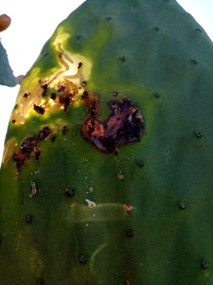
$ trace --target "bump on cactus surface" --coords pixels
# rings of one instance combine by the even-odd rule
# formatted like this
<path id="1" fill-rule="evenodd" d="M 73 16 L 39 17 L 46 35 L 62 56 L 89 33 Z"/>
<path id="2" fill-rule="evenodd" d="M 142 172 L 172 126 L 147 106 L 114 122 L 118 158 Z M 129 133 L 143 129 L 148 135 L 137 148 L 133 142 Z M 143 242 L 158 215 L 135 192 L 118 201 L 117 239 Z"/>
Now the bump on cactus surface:
<path id="1" fill-rule="evenodd" d="M 2 284 L 48 284 L 55 285 L 85 284 L 202 285 L 213 285 L 213 246 L 212 242 L 213 226 L 213 181 L 212 177 L 213 163 L 213 117 L 212 113 L 213 67 L 213 46 L 205 31 L 173 0 L 116 0 L 110 1 L 88 0 L 58 26 L 51 38 L 47 41 L 36 61 L 23 80 L 9 124 L 0 176 L 0 237 L 0 275 Z"/>

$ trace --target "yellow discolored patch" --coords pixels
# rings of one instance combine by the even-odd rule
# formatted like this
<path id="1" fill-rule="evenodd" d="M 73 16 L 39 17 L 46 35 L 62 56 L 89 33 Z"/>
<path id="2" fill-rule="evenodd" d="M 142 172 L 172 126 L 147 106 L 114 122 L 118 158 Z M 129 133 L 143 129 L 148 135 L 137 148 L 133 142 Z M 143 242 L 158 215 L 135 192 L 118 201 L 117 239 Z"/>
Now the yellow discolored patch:
<path id="1" fill-rule="evenodd" d="M 5 143 L 3 156 L 2 160 L 2 164 L 6 166 L 10 159 L 14 153 L 14 151 L 18 144 L 17 143 L 16 139 L 15 138 L 11 138 L 13 139 L 10 139 Z"/>
<path id="2" fill-rule="evenodd" d="M 12 120 L 16 122 L 16 124 L 24 124 L 26 119 L 36 114 L 48 116 L 52 111 L 63 109 L 66 113 L 70 106 L 78 107 L 82 102 L 81 98 L 85 90 L 85 82 L 88 81 L 91 75 L 91 71 L 92 65 L 90 60 L 79 54 L 70 53 L 66 48 L 66 41 L 69 36 L 69 34 L 58 28 L 55 36 L 51 44 L 58 62 L 58 65 L 51 69 L 49 69 L 44 77 L 40 78 L 40 69 L 35 66 L 22 82 L 14 110 L 12 114 Z"/>
<path id="3" fill-rule="evenodd" d="M 36 249 L 32 249 L 31 251 L 30 266 L 32 272 L 36 277 L 40 277 L 41 275 L 42 269 L 43 271 L 44 264 L 40 256 L 40 255 Z"/>

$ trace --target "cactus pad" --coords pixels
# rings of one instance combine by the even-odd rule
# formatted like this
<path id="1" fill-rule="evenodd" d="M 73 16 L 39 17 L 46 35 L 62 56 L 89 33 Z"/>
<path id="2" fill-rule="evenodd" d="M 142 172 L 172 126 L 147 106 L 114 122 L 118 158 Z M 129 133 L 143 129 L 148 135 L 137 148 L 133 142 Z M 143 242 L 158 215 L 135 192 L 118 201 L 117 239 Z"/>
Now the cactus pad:
<path id="1" fill-rule="evenodd" d="M 212 177 L 213 165 L 213 44 L 205 32 L 192 17 L 188 14 L 173 0 L 87 0 L 57 27 L 51 38 L 45 44 L 38 58 L 23 80 L 9 124 L 0 174 L 0 277 L 2 284 L 55 285 L 117 284 L 138 285 L 213 285 L 213 181 Z"/>

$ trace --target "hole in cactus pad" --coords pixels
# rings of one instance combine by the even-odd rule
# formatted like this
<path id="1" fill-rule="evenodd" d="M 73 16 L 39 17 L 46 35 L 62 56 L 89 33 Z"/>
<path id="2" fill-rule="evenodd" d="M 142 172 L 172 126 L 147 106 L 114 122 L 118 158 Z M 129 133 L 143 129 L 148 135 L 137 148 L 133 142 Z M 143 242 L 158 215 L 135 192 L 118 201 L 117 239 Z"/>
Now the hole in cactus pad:
<path id="1" fill-rule="evenodd" d="M 140 112 L 137 107 L 133 105 L 130 99 L 125 97 L 122 102 L 115 100 L 109 101 L 108 106 L 111 111 L 111 113 L 106 121 L 97 120 L 97 116 L 99 112 L 100 104 L 100 99 L 98 95 L 90 95 L 86 91 L 82 97 L 88 109 L 89 117 L 85 120 L 81 127 L 81 133 L 84 138 L 95 145 L 99 150 L 109 153 L 118 153 L 118 149 L 120 145 L 131 143 L 139 141 L 144 127 L 144 121 L 142 116 Z"/>

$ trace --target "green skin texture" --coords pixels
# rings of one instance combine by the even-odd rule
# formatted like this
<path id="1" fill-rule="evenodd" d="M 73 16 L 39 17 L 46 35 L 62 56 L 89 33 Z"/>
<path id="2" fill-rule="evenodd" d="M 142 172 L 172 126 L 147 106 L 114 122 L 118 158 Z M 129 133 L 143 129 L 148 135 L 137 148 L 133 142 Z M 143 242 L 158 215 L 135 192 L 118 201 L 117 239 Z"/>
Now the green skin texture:
<path id="1" fill-rule="evenodd" d="M 66 42 L 66 49 L 71 53 L 79 53 L 92 61 L 91 76 L 87 83 L 86 89 L 90 92 L 96 92 L 101 98 L 101 117 L 106 119 L 110 112 L 107 104 L 115 91 L 119 93 L 116 99 L 122 100 L 123 96 L 128 96 L 142 113 L 145 125 L 141 141 L 120 146 L 118 155 L 100 152 L 93 144 L 83 139 L 80 133 L 80 124 L 87 118 L 87 108 L 83 104 L 77 108 L 71 107 L 67 113 L 62 110 L 54 111 L 48 116 L 35 114 L 27 119 L 23 125 L 9 123 L 6 142 L 15 137 L 18 146 L 29 136 L 35 135 L 44 126 L 54 126 L 59 118 L 70 128 L 66 135 L 58 134 L 55 142 L 48 139 L 40 143 L 41 156 L 38 162 L 32 157 L 23 164 L 20 173 L 16 173 L 15 163 L 11 157 L 6 164 L 2 164 L 0 175 L 0 233 L 1 237 L 0 252 L 0 278 L 3 285 L 15 284 L 82 285 L 88 284 L 167 285 L 213 285 L 213 177 L 213 114 L 213 44 L 204 31 L 175 1 L 145 0 L 114 0 L 110 1 L 88 0 L 60 24 L 71 36 Z M 40 78 L 58 64 L 51 43 L 57 31 L 43 47 L 40 55 L 28 74 L 36 67 L 40 68 Z M 63 193 L 67 187 L 75 189 L 75 195 L 67 199 Z M 36 185 L 38 193 L 33 197 L 29 198 L 32 180 Z M 133 208 L 129 214 L 124 211 L 123 204 L 130 202 Z M 96 207 L 88 208 L 85 198 L 96 202 Z M 33 219 L 30 224 L 25 221 L 27 215 L 32 215 Z M 129 228 L 133 230 L 133 236 L 128 238 L 126 234 Z M 86 264 L 79 262 L 80 255 L 86 258 Z M 143 168 L 138 165 L 137 160 L 144 160 Z M 184 210 L 179 207 L 181 202 L 187 206 Z M 197 131 L 203 135 L 200 139 L 195 135 Z M 119 174 L 123 175 L 122 179 L 118 179 Z M 156 99 L 156 92 L 161 96 Z M 126 60 L 120 60 L 124 55 Z M 205 260 L 208 264 L 205 269 Z"/>
<path id="2" fill-rule="evenodd" d="M 13 87 L 17 84 L 16 79 L 13 74 L 13 72 L 9 64 L 7 53 L 0 40 L 0 85 L 4 85 L 9 87 Z"/>

